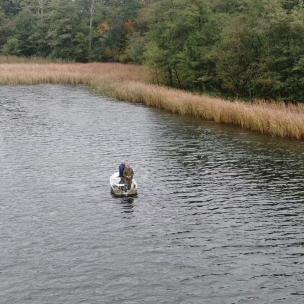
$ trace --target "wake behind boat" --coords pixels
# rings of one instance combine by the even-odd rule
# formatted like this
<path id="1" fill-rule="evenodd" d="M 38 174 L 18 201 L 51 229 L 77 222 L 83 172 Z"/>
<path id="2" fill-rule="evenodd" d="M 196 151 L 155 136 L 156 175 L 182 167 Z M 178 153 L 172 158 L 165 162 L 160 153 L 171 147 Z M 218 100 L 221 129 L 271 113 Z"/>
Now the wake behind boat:
<path id="1" fill-rule="evenodd" d="M 121 177 L 119 177 L 119 173 L 117 172 L 110 177 L 110 181 L 111 191 L 114 196 L 119 197 L 129 197 L 136 196 L 138 193 L 138 187 L 137 183 L 133 177 L 133 179 L 130 187 L 128 187 L 128 185 L 124 183 L 120 183 L 121 181 Z"/>

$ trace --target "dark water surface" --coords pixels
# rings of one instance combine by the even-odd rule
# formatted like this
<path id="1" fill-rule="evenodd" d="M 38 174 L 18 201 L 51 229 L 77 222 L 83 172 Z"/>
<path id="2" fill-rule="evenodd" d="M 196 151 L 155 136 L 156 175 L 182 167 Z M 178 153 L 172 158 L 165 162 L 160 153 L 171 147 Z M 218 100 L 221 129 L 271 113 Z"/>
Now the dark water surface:
<path id="1" fill-rule="evenodd" d="M 209 303 L 304 303 L 304 147 L 303 143 L 257 135 L 239 129 L 182 118 L 143 107 L 113 101 L 95 95 L 82 88 L 54 86 L 31 86 L 27 87 L 0 87 L 0 303 L 44 304 L 109 303 Z M 121 160 L 128 158 L 133 165 L 140 188 L 140 196 L 133 201 L 111 198 L 108 180 Z"/>

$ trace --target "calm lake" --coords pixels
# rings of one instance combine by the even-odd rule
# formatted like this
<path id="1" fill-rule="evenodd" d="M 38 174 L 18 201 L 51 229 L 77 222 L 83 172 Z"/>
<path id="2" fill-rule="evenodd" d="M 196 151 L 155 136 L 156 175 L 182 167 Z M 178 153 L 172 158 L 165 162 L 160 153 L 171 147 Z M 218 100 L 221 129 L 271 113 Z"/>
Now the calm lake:
<path id="1" fill-rule="evenodd" d="M 237 128 L 180 117 L 141 106 L 119 102 L 93 94 L 85 88 L 40 85 L 38 86 L 0 87 L 0 303 L 41 304 L 157 303 L 209 304 L 230 303 L 303 303 L 304 291 L 304 143 L 258 135 Z M 126 159 L 133 165 L 140 192 L 139 197 L 133 200 L 113 198 L 110 193 L 109 178 L 117 169 L 120 162 Z"/>

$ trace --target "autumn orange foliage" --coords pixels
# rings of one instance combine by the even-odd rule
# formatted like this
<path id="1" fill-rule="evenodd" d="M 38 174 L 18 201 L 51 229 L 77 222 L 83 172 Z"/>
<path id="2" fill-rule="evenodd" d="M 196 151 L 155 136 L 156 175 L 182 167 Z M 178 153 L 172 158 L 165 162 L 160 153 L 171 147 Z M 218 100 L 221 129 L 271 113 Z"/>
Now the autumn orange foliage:
<path id="1" fill-rule="evenodd" d="M 134 31 L 134 30 L 136 27 L 136 22 L 132 20 L 128 20 L 125 24 L 126 28 L 129 33 Z"/>

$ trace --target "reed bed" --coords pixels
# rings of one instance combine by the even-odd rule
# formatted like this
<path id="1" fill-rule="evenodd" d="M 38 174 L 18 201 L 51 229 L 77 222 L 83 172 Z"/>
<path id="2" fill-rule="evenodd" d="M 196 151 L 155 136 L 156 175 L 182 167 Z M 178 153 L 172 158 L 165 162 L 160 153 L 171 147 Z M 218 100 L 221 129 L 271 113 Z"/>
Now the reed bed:
<path id="1" fill-rule="evenodd" d="M 51 63 L 65 63 L 69 62 L 67 60 L 59 59 L 55 59 L 36 57 L 20 57 L 14 56 L 8 55 L 10 56 L 0 55 L 0 64 L 3 63 L 38 63 L 42 64 Z"/>
<path id="2" fill-rule="evenodd" d="M 37 84 L 43 83 L 77 85 L 86 85 L 100 93 L 121 100 L 143 104 L 181 115 L 188 115 L 206 120 L 235 125 L 254 131 L 274 136 L 293 138 L 300 140 L 304 140 L 304 104 L 293 104 L 287 105 L 283 103 L 258 101 L 253 103 L 238 101 L 231 102 L 220 98 L 216 98 L 205 95 L 200 95 L 152 84 L 153 76 L 147 68 L 141 66 L 106 63 L 83 64 L 29 63 L 20 63 L 16 64 L 0 63 L 0 84 L 4 85 Z"/>

